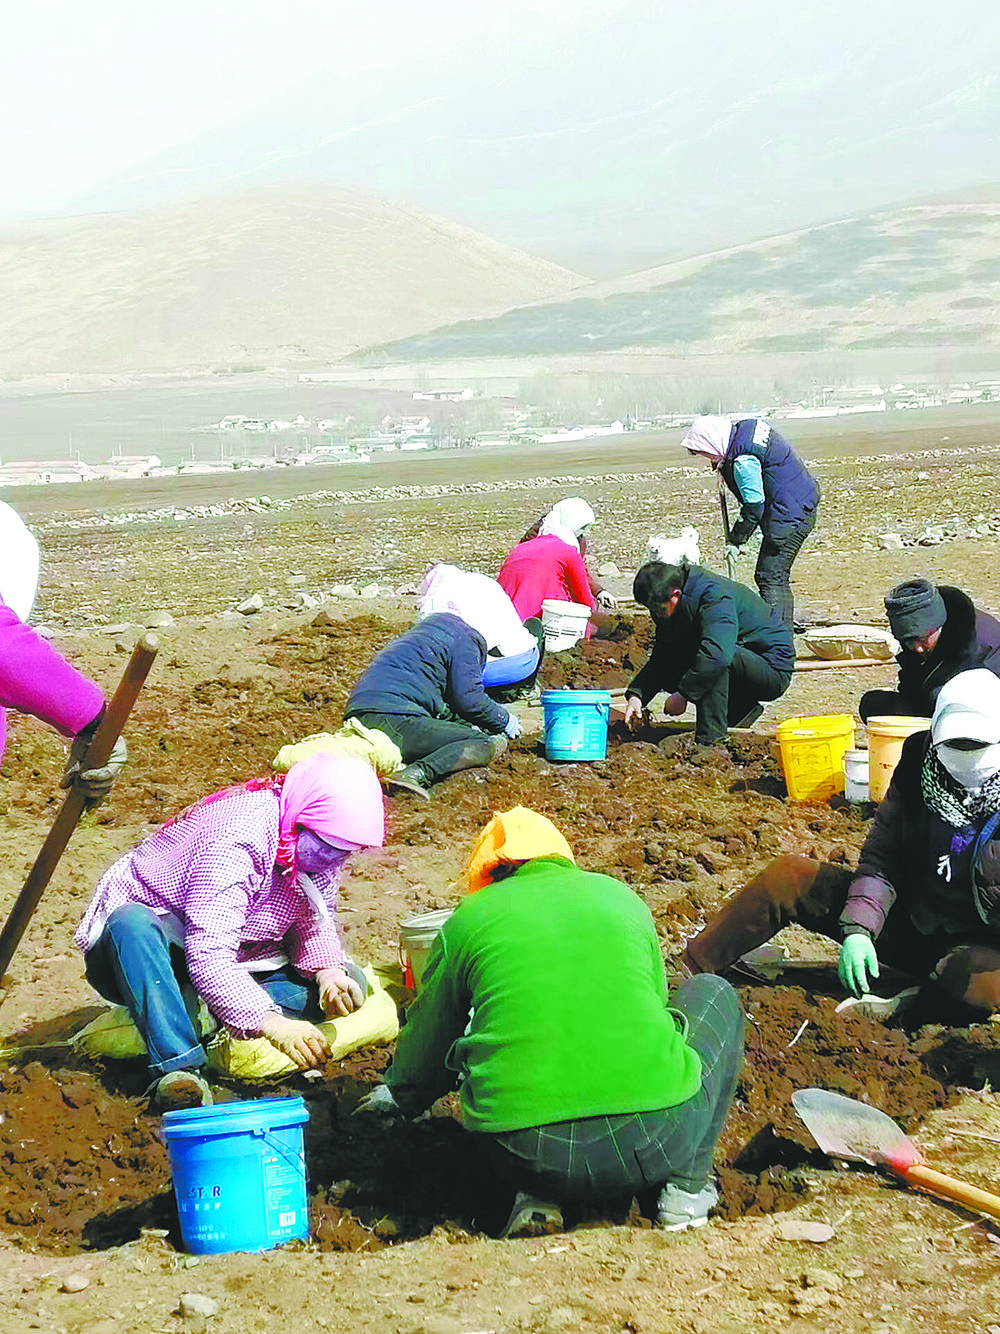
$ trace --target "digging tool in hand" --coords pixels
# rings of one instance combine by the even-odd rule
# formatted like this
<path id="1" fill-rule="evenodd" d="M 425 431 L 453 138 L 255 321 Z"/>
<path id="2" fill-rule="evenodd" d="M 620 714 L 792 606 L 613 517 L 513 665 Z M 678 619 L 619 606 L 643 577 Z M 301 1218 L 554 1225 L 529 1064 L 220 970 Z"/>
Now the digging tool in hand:
<path id="1" fill-rule="evenodd" d="M 71 787 L 0 934 L 0 1003 L 3 998 L 2 981 L 8 966 L 27 928 L 45 889 L 86 807 L 88 797 L 75 782 Z M 118 686 L 81 764 L 82 771 L 100 768 L 106 764 L 150 670 L 159 646 L 156 635 L 146 633 L 137 643 Z"/>
<path id="2" fill-rule="evenodd" d="M 725 482 L 720 474 L 719 479 L 719 498 L 726 548 L 726 561 L 728 578 L 735 581 L 737 577 L 737 565 L 736 558 L 732 553 L 731 530 Z"/>
<path id="3" fill-rule="evenodd" d="M 888 1167 L 908 1185 L 955 1202 L 970 1210 L 1000 1220 L 1000 1196 L 944 1174 L 926 1165 L 917 1147 L 884 1112 L 852 1099 L 820 1088 L 809 1088 L 792 1093 L 793 1105 L 822 1151 L 833 1157 Z"/>

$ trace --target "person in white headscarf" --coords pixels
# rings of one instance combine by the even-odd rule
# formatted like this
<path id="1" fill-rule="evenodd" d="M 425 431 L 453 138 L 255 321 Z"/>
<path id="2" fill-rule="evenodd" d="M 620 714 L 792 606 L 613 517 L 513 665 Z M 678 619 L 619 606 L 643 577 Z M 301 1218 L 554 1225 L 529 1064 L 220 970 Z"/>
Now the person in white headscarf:
<path id="1" fill-rule="evenodd" d="M 923 986 L 901 994 L 930 1016 L 948 1011 L 964 1018 L 1000 1010 L 1000 679 L 984 668 L 955 675 L 939 692 L 930 728 L 907 737 L 887 793 L 875 813 L 875 822 L 862 848 L 857 871 L 791 854 L 775 859 L 686 944 L 684 962 L 691 972 L 722 972 L 791 921 L 841 942 L 838 967 L 841 981 L 852 994 L 865 998 L 879 978 L 882 964 L 915 977 Z M 869 1006 L 873 1013 L 894 1012 L 884 1000 Z"/>
<path id="2" fill-rule="evenodd" d="M 689 454 L 704 457 L 720 475 L 720 488 L 728 488 L 741 504 L 739 518 L 730 528 L 726 519 L 727 558 L 733 559 L 759 526 L 762 542 L 753 577 L 761 596 L 788 625 L 792 625 L 794 606 L 790 583 L 791 565 L 815 525 L 820 494 L 818 485 L 788 442 L 764 418 L 750 417 L 734 420 L 717 414 L 697 417 L 681 443 Z"/>
<path id="3" fill-rule="evenodd" d="M 536 619 L 523 624 L 511 599 L 497 581 L 484 575 L 441 562 L 432 565 L 424 576 L 418 606 L 418 620 L 440 613 L 450 613 L 459 617 L 482 636 L 487 645 L 487 656 L 483 671 L 483 685 L 492 698 L 499 698 L 528 689 L 534 682 L 542 657 L 544 638 L 541 622 Z"/>
<path id="4" fill-rule="evenodd" d="M 595 516 L 590 506 L 580 498 L 574 497 L 559 502 L 527 529 L 520 543 L 525 543 L 540 535 L 556 535 L 571 545 L 575 542 L 584 561 L 591 590 L 597 606 L 607 610 L 614 610 L 619 602 L 601 583 L 588 560 L 589 542 L 588 528 L 595 522 Z"/>
<path id="5" fill-rule="evenodd" d="M 593 611 L 596 606 L 596 598 L 582 553 L 586 545 L 586 533 L 595 520 L 594 512 L 586 501 L 576 497 L 561 501 L 541 520 L 537 536 L 521 542 L 511 550 L 498 573 L 497 581 L 511 599 L 522 621 L 541 616 L 543 600 L 551 600 L 576 603 Z"/>

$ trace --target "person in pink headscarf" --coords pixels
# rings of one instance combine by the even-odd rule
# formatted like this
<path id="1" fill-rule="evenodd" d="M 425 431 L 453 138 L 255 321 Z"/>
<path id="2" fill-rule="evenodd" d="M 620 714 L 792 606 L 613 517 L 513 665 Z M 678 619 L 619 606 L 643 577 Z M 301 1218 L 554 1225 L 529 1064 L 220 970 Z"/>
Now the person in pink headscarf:
<path id="1" fill-rule="evenodd" d="M 74 938 L 85 955 L 87 980 L 104 998 L 127 1007 L 146 1045 L 154 1081 L 149 1091 L 154 1107 L 165 1110 L 212 1103 L 211 1090 L 199 1071 L 207 1059 L 193 1019 L 200 995 L 217 1021 L 239 1037 L 263 1036 L 303 1069 L 319 1066 L 330 1049 L 316 1022 L 358 1009 L 367 995 L 364 974 L 347 956 L 334 919 L 340 873 L 352 853 L 384 842 L 384 808 L 380 782 L 367 762 L 321 752 L 294 764 L 289 772 L 222 790 L 188 808 L 114 863 L 102 878 Z"/>

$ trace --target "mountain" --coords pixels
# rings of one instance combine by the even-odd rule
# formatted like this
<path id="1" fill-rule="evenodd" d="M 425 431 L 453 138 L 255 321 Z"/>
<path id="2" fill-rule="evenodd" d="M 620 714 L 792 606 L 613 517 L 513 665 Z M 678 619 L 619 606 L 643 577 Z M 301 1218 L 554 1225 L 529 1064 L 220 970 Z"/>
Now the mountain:
<path id="1" fill-rule="evenodd" d="M 578 292 L 485 320 L 462 322 L 393 344 L 368 349 L 350 359 L 364 362 L 564 354 L 654 348 L 679 354 L 833 352 L 896 348 L 1000 347 L 1000 201 L 994 188 L 982 202 L 937 203 L 852 218 L 582 288 Z"/>
<path id="2" fill-rule="evenodd" d="M 432 54 L 380 67 L 377 60 L 306 83 L 294 93 L 155 158 L 93 191 L 81 204 L 87 207 L 129 207 L 217 187 L 222 181 L 333 180 L 427 208 L 596 277 L 844 216 L 1000 180 L 1000 5 L 991 0 L 830 0 L 822 6 L 793 5 L 787 0 L 706 0 L 608 0 L 602 10 L 534 12 L 503 20 L 471 42 L 451 43 L 446 28 Z"/>
<path id="3" fill-rule="evenodd" d="M 0 377 L 58 371 L 116 371 L 266 365 L 334 359 L 359 346 L 425 330 L 451 320 L 498 313 L 516 305 L 569 291 L 583 281 L 577 275 L 442 219 L 351 189 L 272 186 L 137 212 L 61 219 L 0 231 Z"/>

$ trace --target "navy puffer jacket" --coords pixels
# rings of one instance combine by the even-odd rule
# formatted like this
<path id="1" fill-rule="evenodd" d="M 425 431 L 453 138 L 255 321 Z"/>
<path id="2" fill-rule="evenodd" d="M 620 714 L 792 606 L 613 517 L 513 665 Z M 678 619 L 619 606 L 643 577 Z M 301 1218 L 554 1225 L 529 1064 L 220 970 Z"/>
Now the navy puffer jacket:
<path id="1" fill-rule="evenodd" d="M 764 534 L 773 539 L 780 539 L 813 514 L 820 499 L 820 487 L 788 442 L 764 418 L 746 418 L 736 421 L 721 471 L 728 488 L 743 501 L 734 479 L 734 462 L 740 456 L 751 455 L 757 458 L 761 466 L 764 497 L 763 506 L 744 505 L 740 520 L 733 528 L 732 539 L 738 546 L 746 541 L 758 521 Z"/>

